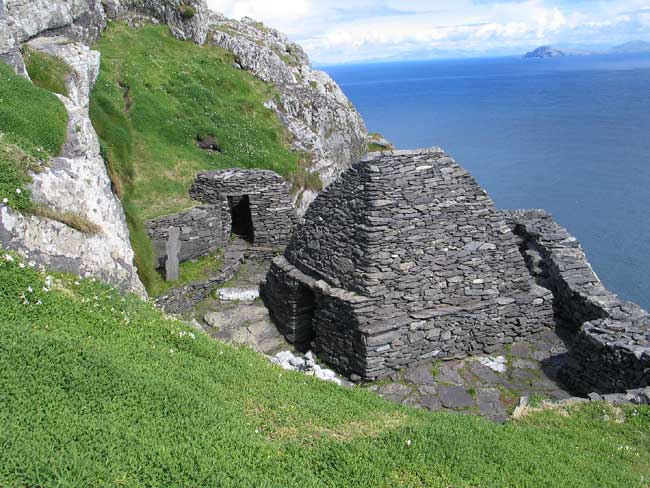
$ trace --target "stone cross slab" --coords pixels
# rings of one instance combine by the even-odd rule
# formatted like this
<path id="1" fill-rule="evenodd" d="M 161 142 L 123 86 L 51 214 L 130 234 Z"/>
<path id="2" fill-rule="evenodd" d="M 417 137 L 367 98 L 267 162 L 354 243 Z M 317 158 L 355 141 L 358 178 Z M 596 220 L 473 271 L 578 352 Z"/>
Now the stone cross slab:
<path id="1" fill-rule="evenodd" d="M 167 256 L 165 268 L 166 268 L 166 281 L 177 281 L 179 278 L 179 254 L 181 246 L 180 237 L 180 230 L 178 227 L 170 226 L 168 233 L 168 239 L 166 243 L 166 252 Z"/>

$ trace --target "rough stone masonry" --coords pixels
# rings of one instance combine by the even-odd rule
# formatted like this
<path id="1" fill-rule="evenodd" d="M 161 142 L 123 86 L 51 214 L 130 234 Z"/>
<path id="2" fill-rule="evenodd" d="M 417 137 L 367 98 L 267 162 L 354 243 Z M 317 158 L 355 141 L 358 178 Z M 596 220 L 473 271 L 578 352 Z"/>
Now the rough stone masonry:
<path id="1" fill-rule="evenodd" d="M 519 337 L 530 335 L 553 325 L 553 296 L 549 290 L 536 284 L 528 271 L 512 230 L 474 179 L 441 150 L 399 151 L 370 156 L 344 173 L 341 178 L 315 200 L 283 256 L 275 259 L 263 289 L 264 298 L 278 324 L 288 338 L 300 344 L 311 343 L 325 360 L 346 373 L 368 379 L 380 377 L 414 362 L 434 357 L 460 357 L 476 353 L 490 353 Z"/>
<path id="2" fill-rule="evenodd" d="M 427 150 L 385 152 L 371 156 L 346 171 L 337 182 L 314 201 L 283 256 L 274 260 L 261 293 L 282 333 L 295 344 L 313 347 L 324 360 L 351 376 L 371 380 L 421 360 L 491 353 L 507 344 L 550 327 L 565 327 L 575 335 L 561 376 L 566 385 L 580 393 L 625 391 L 650 385 L 650 323 L 647 312 L 609 293 L 593 272 L 576 240 L 543 211 L 498 211 L 473 178 L 437 147 Z"/>

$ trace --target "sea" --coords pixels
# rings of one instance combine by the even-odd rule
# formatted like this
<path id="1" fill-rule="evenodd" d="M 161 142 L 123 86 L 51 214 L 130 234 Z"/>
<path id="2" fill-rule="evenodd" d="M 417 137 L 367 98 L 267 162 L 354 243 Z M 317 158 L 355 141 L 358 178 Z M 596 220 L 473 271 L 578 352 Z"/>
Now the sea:
<path id="1" fill-rule="evenodd" d="M 500 209 L 542 208 L 547 210 L 581 242 L 596 273 L 610 290 L 650 310 L 650 55 L 593 56 L 541 59 L 526 59 L 514 57 L 322 66 L 339 84 L 363 116 L 370 131 L 379 132 L 401 149 L 440 146 L 475 176 Z"/>

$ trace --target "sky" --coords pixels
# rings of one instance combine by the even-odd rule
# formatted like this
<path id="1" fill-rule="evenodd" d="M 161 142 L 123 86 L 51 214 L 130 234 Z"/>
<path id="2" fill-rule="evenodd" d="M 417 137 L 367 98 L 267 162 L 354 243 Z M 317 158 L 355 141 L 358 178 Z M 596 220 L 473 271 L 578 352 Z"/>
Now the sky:
<path id="1" fill-rule="evenodd" d="M 365 61 L 521 54 L 540 45 L 549 44 L 572 48 L 597 48 L 616 45 L 633 40 L 650 40 L 650 0 L 428 0 L 207 0 L 211 8 L 232 18 L 251 17 L 278 29 L 303 46 L 316 64 L 332 64 Z"/>

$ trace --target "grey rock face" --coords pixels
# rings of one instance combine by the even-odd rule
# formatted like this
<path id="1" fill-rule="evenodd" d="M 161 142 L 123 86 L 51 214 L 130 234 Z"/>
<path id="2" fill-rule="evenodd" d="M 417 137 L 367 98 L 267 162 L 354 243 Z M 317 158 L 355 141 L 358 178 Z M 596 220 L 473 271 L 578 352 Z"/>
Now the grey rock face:
<path id="1" fill-rule="evenodd" d="M 106 9 L 109 16 L 115 19 L 124 20 L 131 25 L 136 27 L 147 22 L 161 23 L 169 26 L 173 35 L 181 40 L 190 40 L 199 44 L 204 44 L 207 38 L 210 13 L 205 0 L 107 0 Z M 181 6 L 185 9 L 191 9 L 193 14 L 184 16 Z"/>
<path id="2" fill-rule="evenodd" d="M 279 93 L 279 97 L 268 102 L 267 106 L 275 111 L 294 137 L 293 146 L 299 150 L 307 151 L 312 157 L 311 171 L 319 174 L 324 186 L 331 184 L 342 171 L 365 154 L 367 147 L 367 131 L 361 117 L 334 81 L 325 73 L 312 69 L 308 58 L 300 46 L 287 40 L 285 36 L 277 31 L 247 18 L 239 22 L 214 14 L 210 21 L 210 42 L 235 54 L 238 64 L 262 80 L 275 86 Z M 316 195 L 315 191 L 305 188 L 297 196 L 296 205 L 300 213 L 304 212 Z"/>
<path id="3" fill-rule="evenodd" d="M 71 39 L 88 43 L 96 40 L 106 24 L 106 18 L 100 0 L 4 0 L 4 17 L 0 11 L 0 54 L 16 49 L 21 43 L 47 31 L 54 35 L 65 34 Z"/>
<path id="4" fill-rule="evenodd" d="M 140 282 L 134 265 L 128 230 L 121 204 L 113 193 L 110 180 L 100 153 L 99 141 L 88 115 L 89 93 L 99 70 L 99 54 L 78 43 L 71 43 L 60 38 L 38 38 L 30 41 L 30 46 L 58 56 L 68 64 L 74 73 L 68 81 L 69 97 L 60 97 L 68 112 L 68 137 L 60 157 L 50 160 L 44 171 L 33 176 L 31 189 L 34 200 L 61 212 L 73 212 L 100 226 L 102 231 L 97 235 L 89 236 L 58 222 L 38 217 L 25 217 L 0 204 L 0 241 L 4 247 L 15 250 L 48 267 L 86 276 L 92 276 L 130 291 L 145 295 L 144 288 Z"/>

